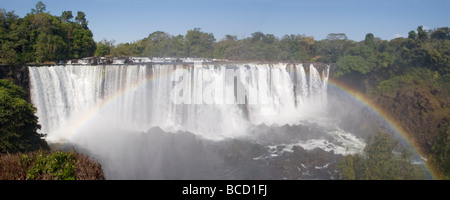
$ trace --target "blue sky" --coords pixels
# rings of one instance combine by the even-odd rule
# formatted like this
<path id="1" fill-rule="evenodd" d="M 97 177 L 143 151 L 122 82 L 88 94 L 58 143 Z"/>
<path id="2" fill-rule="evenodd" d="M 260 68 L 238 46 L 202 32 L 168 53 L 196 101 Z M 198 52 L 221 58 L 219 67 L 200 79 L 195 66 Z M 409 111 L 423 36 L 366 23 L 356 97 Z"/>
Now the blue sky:
<path id="1" fill-rule="evenodd" d="M 51 14 L 59 16 L 64 10 L 72 10 L 75 16 L 77 11 L 82 11 L 86 13 L 90 28 L 93 32 L 95 41 L 105 39 L 110 40 L 115 39 L 117 43 L 136 41 L 145 37 L 155 31 L 163 31 L 172 35 L 185 34 L 189 30 L 199 26 L 204 32 L 213 33 L 217 41 L 223 39 L 226 34 L 236 35 L 240 38 L 248 37 L 253 33 L 259 31 L 272 34 L 281 37 L 286 34 L 302 34 L 313 37 L 317 40 L 323 39 L 330 33 L 345 33 L 349 39 L 359 41 L 364 39 L 366 33 L 372 33 L 377 37 L 387 40 L 400 36 L 406 37 L 407 33 L 421 25 L 429 29 L 446 26 L 450 26 L 450 0 L 309 0 L 194 0 L 190 1 L 160 0 L 42 0 Z M 4 8 L 8 11 L 14 10 L 17 15 L 24 17 L 35 5 L 38 0 L 0 0 L 0 8 Z"/>

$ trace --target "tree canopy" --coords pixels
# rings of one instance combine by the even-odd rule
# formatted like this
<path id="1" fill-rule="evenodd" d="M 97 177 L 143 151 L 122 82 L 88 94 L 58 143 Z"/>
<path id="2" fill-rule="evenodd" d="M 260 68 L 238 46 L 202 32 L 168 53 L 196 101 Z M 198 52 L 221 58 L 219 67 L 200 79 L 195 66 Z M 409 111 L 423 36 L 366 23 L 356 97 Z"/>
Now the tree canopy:
<path id="1" fill-rule="evenodd" d="M 423 165 L 412 164 L 411 153 L 407 150 L 403 148 L 401 154 L 395 153 L 398 142 L 393 140 L 389 134 L 380 131 L 377 135 L 368 139 L 366 146 L 361 154 L 348 155 L 338 162 L 338 170 L 342 179 L 359 180 L 411 180 L 426 179 L 425 169 Z"/>
<path id="2" fill-rule="evenodd" d="M 49 148 L 44 139 L 44 135 L 36 132 L 41 127 L 37 122 L 37 118 L 34 114 L 36 109 L 32 105 L 25 100 L 25 92 L 21 87 L 14 85 L 10 80 L 0 79 L 0 153 L 4 153 L 8 152 L 11 153 L 32 151 L 42 149 L 47 149 Z"/>
<path id="3" fill-rule="evenodd" d="M 41 63 L 47 61 L 52 61 L 56 62 L 60 60 L 93 56 L 96 49 L 96 44 L 93 39 L 93 34 L 89 29 L 85 14 L 79 10 L 75 19 L 71 11 L 63 11 L 61 16 L 54 16 L 46 12 L 46 6 L 40 0 L 33 9 L 23 18 L 18 17 L 13 11 L 7 12 L 3 9 L 0 10 L 0 42 L 2 45 L 0 51 L 0 63 L 5 63 L 11 65 L 16 65 L 26 63 Z"/>

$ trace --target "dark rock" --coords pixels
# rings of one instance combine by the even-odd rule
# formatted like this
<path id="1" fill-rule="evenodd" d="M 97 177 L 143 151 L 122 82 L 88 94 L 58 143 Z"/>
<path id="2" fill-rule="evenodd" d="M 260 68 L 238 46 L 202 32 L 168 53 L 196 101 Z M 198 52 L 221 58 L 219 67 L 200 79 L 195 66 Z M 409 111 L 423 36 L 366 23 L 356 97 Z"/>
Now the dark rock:
<path id="1" fill-rule="evenodd" d="M 432 93 L 430 94 L 437 95 L 441 93 L 440 89 L 434 88 L 433 89 L 432 88 L 430 92 Z"/>
<path id="2" fill-rule="evenodd" d="M 125 59 L 124 62 L 124 64 L 131 64 L 134 62 L 128 57 L 123 58 Z"/>

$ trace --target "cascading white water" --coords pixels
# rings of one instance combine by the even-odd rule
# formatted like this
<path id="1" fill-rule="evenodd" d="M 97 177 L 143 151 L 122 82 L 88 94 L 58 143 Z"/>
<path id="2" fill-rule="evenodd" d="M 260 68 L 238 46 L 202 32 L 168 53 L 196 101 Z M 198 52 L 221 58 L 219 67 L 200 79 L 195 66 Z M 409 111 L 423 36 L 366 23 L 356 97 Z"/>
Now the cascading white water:
<path id="1" fill-rule="evenodd" d="M 36 67 L 29 67 L 31 100 L 37 110 L 37 116 L 42 127 L 41 132 L 46 134 L 49 142 L 62 142 L 79 147 L 101 161 L 107 178 L 116 179 L 177 179 L 182 178 L 219 179 L 248 178 L 260 168 L 267 168 L 267 163 L 259 163 L 260 158 L 270 158 L 274 156 L 273 149 L 283 151 L 293 151 L 291 147 L 300 145 L 309 150 L 317 147 L 340 154 L 345 154 L 349 149 L 357 151 L 363 147 L 364 143 L 338 127 L 333 123 L 323 122 L 321 109 L 326 107 L 327 94 L 328 68 L 319 70 L 312 65 L 277 63 L 279 64 L 237 64 L 208 62 L 199 65 L 194 58 L 194 63 L 152 63 L 142 64 L 82 65 L 68 64 L 64 66 Z M 234 150 L 248 145 L 238 146 L 234 143 L 227 143 L 228 139 L 255 142 L 269 149 L 268 155 L 263 151 L 251 156 L 252 163 L 243 163 L 237 171 L 233 162 Z M 275 177 L 269 173 L 257 177 Z M 285 125 L 295 125 L 290 129 Z"/>
<path id="2" fill-rule="evenodd" d="M 311 107 L 311 103 L 318 105 L 325 103 L 328 69 L 322 72 L 322 76 L 312 64 L 308 67 L 309 75 L 308 77 L 302 64 L 288 64 L 281 63 L 272 65 L 266 64 L 255 64 L 221 65 L 205 64 L 201 66 L 164 64 L 142 65 L 76 65 L 41 67 L 29 67 L 30 75 L 32 103 L 37 107 L 37 115 L 42 126 L 42 132 L 48 134 L 49 139 L 65 139 L 69 128 L 77 129 L 97 116 L 102 120 L 95 123 L 106 123 L 108 127 L 136 131 L 145 131 L 156 125 L 168 131 L 185 130 L 212 139 L 243 136 L 248 125 L 257 125 L 262 123 L 279 125 L 296 123 L 305 113 L 305 107 Z M 178 104 L 174 103 L 174 99 L 186 94 L 190 102 Z M 180 69 L 187 73 L 180 79 L 174 80 L 174 76 Z M 183 91 L 174 95 L 173 90 L 175 86 L 182 86 Z M 245 92 L 244 96 L 238 97 L 238 92 Z M 316 106 L 316 110 L 322 106 Z"/>

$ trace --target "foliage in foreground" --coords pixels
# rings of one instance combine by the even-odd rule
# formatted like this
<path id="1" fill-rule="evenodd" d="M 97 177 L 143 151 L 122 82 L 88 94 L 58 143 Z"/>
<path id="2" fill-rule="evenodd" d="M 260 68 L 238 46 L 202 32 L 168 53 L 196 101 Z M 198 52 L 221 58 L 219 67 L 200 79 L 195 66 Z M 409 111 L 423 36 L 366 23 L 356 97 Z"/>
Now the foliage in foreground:
<path id="1" fill-rule="evenodd" d="M 415 180 L 426 179 L 425 169 L 423 165 L 413 164 L 411 158 L 411 153 L 405 149 L 399 154 L 394 151 L 398 146 L 398 142 L 392 140 L 391 136 L 386 133 L 380 132 L 374 137 L 369 138 L 366 146 L 362 154 L 348 155 L 341 159 L 338 164 L 338 170 L 341 176 L 341 179 L 352 180 Z"/>
<path id="2" fill-rule="evenodd" d="M 85 156 L 74 152 L 65 152 L 57 151 L 53 153 L 46 151 L 39 151 L 35 152 L 22 154 L 0 154 L 0 180 L 101 180 L 105 179 L 103 173 L 101 165 Z"/>
<path id="3" fill-rule="evenodd" d="M 429 162 L 431 166 L 435 169 L 436 169 L 438 173 L 439 179 L 443 179 L 447 180 L 450 179 L 450 126 L 448 121 L 447 124 L 446 124 L 439 129 L 439 134 L 432 148 L 430 155 Z"/>
<path id="4" fill-rule="evenodd" d="M 43 139 L 45 135 L 36 132 L 41 128 L 35 115 L 35 108 L 30 103 L 25 100 L 25 91 L 20 87 L 5 79 L 0 79 L 0 153 L 5 153 L 7 152 L 12 153 L 34 151 L 41 149 L 49 149 L 47 142 Z"/>

